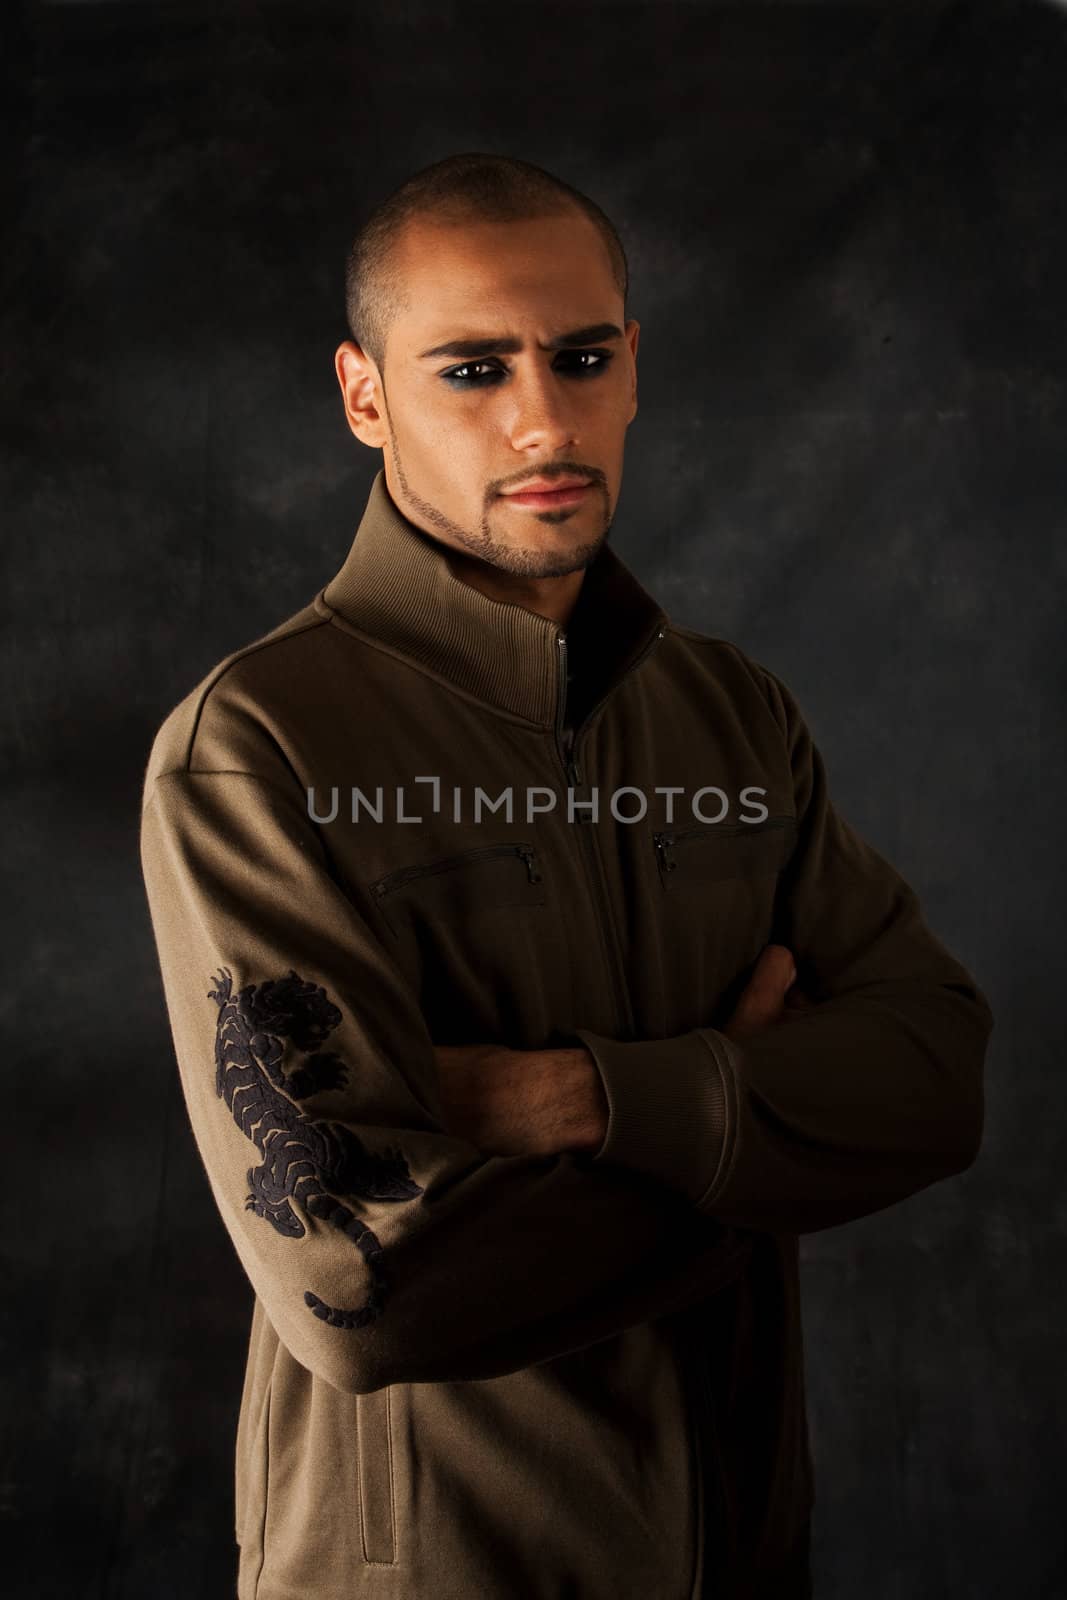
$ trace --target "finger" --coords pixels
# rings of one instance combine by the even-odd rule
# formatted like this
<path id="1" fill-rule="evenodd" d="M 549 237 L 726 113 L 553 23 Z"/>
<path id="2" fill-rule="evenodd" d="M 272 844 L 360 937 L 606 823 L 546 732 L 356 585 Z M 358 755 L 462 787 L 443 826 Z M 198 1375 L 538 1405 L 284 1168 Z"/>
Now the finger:
<path id="1" fill-rule="evenodd" d="M 787 991 L 796 978 L 795 964 L 788 947 L 769 943 L 760 954 L 724 1031 L 729 1038 L 747 1037 L 772 1025 L 779 1020 Z"/>
<path id="2" fill-rule="evenodd" d="M 791 952 L 786 945 L 771 942 L 767 944 L 760 953 L 753 967 L 753 977 L 758 973 L 770 973 L 786 982 L 791 982 L 796 976 L 795 963 Z"/>
<path id="3" fill-rule="evenodd" d="M 780 945 L 770 944 L 765 947 L 756 962 L 738 1003 L 748 1009 L 754 1004 L 761 1012 L 779 1006 L 796 977 L 796 967 L 791 954 L 787 948 Z"/>

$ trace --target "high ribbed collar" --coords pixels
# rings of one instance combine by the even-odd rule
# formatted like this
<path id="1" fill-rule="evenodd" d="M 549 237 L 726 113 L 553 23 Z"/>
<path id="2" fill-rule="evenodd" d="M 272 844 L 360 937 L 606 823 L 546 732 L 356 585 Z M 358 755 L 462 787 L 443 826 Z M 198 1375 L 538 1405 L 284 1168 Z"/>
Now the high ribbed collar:
<path id="1" fill-rule="evenodd" d="M 517 604 L 492 600 L 456 576 L 448 560 L 448 548 L 411 523 L 391 500 L 382 468 L 373 481 L 366 509 L 345 562 L 320 597 L 356 629 L 481 700 L 540 726 L 553 725 L 560 692 L 559 637 L 563 633 L 603 695 L 669 623 L 668 617 L 606 542 L 588 568 L 567 628 Z"/>

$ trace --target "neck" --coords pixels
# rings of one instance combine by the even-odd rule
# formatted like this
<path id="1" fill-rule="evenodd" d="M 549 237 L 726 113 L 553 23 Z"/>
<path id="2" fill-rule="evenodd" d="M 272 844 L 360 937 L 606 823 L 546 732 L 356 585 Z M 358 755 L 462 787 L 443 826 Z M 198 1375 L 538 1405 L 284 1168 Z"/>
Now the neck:
<path id="1" fill-rule="evenodd" d="M 347 557 L 320 597 L 323 611 L 466 693 L 535 725 L 550 727 L 558 707 L 561 622 L 516 603 L 513 578 L 502 601 L 468 583 L 452 568 L 453 549 L 406 519 L 389 496 L 383 471 L 374 478 L 365 511 Z M 667 615 L 605 541 L 584 572 L 553 579 L 525 580 L 525 594 L 536 602 L 546 596 L 554 614 L 561 589 L 578 590 L 567 626 L 569 640 L 596 669 L 596 679 L 606 685 L 622 674 L 668 622 Z M 497 583 L 506 575 L 480 562 L 480 577 Z"/>

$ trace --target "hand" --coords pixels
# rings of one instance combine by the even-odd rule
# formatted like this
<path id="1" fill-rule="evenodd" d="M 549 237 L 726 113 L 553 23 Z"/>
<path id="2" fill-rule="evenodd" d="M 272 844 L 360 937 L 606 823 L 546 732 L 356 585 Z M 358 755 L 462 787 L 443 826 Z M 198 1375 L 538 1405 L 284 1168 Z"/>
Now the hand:
<path id="1" fill-rule="evenodd" d="M 784 945 L 768 944 L 761 953 L 727 1023 L 720 1031 L 733 1041 L 739 1043 L 781 1022 L 795 1020 L 814 1008 L 814 1003 L 796 985 L 796 968 L 790 951 Z"/>

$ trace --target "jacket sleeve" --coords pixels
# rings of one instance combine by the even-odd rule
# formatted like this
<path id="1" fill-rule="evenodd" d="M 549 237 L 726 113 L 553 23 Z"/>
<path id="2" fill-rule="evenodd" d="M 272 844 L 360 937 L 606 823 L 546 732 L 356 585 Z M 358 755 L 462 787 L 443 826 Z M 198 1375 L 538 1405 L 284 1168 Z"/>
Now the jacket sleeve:
<path id="1" fill-rule="evenodd" d="M 142 868 L 185 1101 L 215 1201 L 250 1282 L 281 1339 L 299 1362 L 341 1390 L 361 1394 L 393 1383 L 496 1376 L 585 1347 L 636 1323 L 684 1308 L 738 1275 L 752 1239 L 695 1213 L 680 1195 L 640 1174 L 592 1166 L 587 1154 L 492 1158 L 444 1130 L 433 1044 L 406 979 L 336 877 L 298 789 L 242 771 L 172 771 L 150 775 L 140 824 Z"/>
<path id="2" fill-rule="evenodd" d="M 982 1139 L 984 1057 L 994 1018 L 972 977 L 925 925 L 916 895 L 887 860 L 858 836 L 830 803 L 824 764 L 791 693 L 772 673 L 751 662 L 785 738 L 792 775 L 797 823 L 796 846 L 780 878 L 772 942 L 785 944 L 793 954 L 799 987 L 817 1006 L 736 1045 L 712 1025 L 662 1040 L 617 1041 L 580 1028 L 574 1033 L 593 1054 L 610 1108 L 606 1138 L 591 1160 L 643 1171 L 682 1191 L 700 1213 L 745 1228 L 809 1233 L 873 1213 L 970 1166 Z"/>

